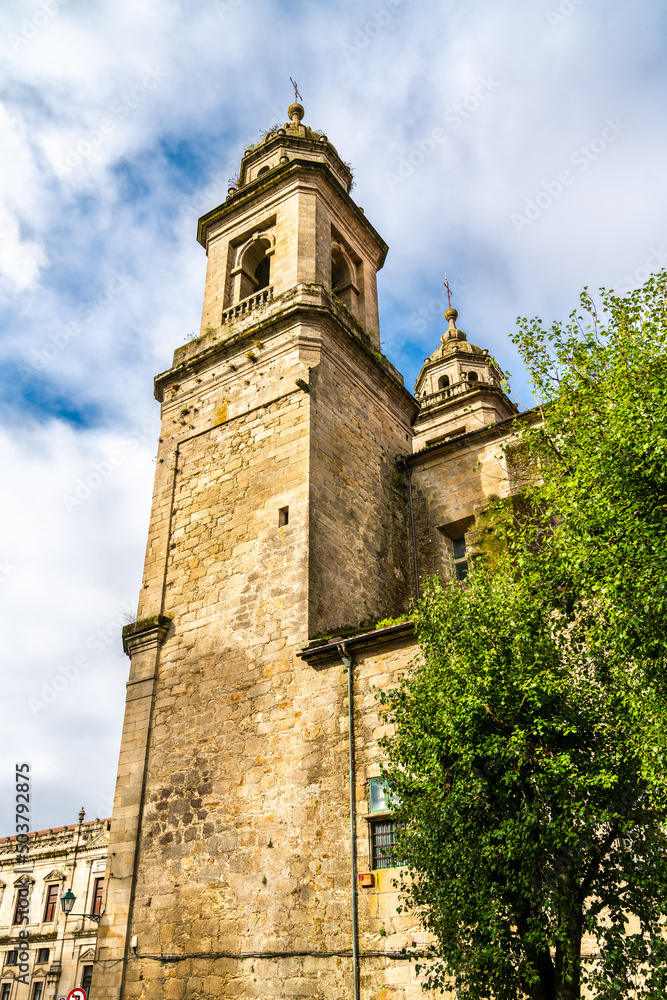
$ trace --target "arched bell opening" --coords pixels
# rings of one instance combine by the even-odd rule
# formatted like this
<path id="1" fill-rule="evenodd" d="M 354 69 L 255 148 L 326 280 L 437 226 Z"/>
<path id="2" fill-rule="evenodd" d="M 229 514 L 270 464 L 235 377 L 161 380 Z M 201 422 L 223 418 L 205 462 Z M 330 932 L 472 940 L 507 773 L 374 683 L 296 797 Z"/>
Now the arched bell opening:
<path id="1" fill-rule="evenodd" d="M 271 256 L 273 252 L 271 241 L 266 237 L 259 237 L 248 244 L 241 254 L 238 267 L 234 270 L 237 286 L 235 300 L 241 300 L 252 295 L 261 289 L 269 287 L 271 279 Z"/>
<path id="2" fill-rule="evenodd" d="M 331 285 L 332 291 L 347 307 L 356 317 L 359 292 L 356 282 L 356 268 L 345 251 L 339 244 L 334 244 L 332 248 L 331 265 Z"/>
<path id="3" fill-rule="evenodd" d="M 265 255 L 256 267 L 254 277 L 256 283 L 255 288 L 255 292 L 269 286 L 270 282 L 270 258 Z"/>

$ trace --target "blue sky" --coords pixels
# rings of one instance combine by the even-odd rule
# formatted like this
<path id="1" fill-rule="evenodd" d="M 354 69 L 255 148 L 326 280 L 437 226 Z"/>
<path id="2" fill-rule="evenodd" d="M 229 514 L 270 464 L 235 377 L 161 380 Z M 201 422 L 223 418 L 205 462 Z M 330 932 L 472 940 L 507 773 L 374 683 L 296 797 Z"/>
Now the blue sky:
<path id="1" fill-rule="evenodd" d="M 294 76 L 303 97 L 308 125 L 324 130 L 355 171 L 354 197 L 391 248 L 379 281 L 382 344 L 411 387 L 424 357 L 435 349 L 444 326 L 443 272 L 451 279 L 461 327 L 512 372 L 517 398 L 530 405 L 530 389 L 509 337 L 518 314 L 562 320 L 576 304 L 583 285 L 630 289 L 667 262 L 666 8 L 656 0 L 503 0 L 300 3 L 275 0 L 67 0 L 9 0 L 0 11 L 0 456 L 1 460 L 0 595 L 3 640 L 0 834 L 13 832 L 11 774 L 15 759 L 33 762 L 35 827 L 72 823 L 82 803 L 90 817 L 110 814 L 127 673 L 118 630 L 136 605 L 147 528 L 158 423 L 152 376 L 170 366 L 172 351 L 199 327 L 206 255 L 195 239 L 197 217 L 223 200 L 244 148 L 271 124 L 285 119 Z"/>

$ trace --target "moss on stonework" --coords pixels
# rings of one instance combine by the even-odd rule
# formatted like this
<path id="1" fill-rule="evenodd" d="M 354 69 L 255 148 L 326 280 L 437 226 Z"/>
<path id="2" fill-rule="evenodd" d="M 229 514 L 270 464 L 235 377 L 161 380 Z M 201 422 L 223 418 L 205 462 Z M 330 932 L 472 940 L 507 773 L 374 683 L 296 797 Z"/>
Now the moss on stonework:
<path id="1" fill-rule="evenodd" d="M 124 626 L 122 630 L 123 639 L 139 632 L 146 631 L 161 625 L 166 626 L 171 622 L 171 616 L 158 613 L 158 614 L 130 623 Z"/>
<path id="2" fill-rule="evenodd" d="M 375 630 L 382 629 L 401 624 L 412 622 L 414 616 L 410 613 L 406 613 L 397 617 L 388 617 L 377 622 L 375 626 Z"/>

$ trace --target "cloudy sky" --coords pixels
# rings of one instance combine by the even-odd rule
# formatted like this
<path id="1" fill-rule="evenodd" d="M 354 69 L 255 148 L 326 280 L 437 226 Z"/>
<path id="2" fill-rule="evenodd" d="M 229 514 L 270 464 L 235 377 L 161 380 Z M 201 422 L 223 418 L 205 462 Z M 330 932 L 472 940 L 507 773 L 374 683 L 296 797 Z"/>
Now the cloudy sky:
<path id="1" fill-rule="evenodd" d="M 1 324 L 0 459 L 0 603 L 2 619 L 0 834 L 13 834 L 13 762 L 29 760 L 33 768 L 33 827 L 71 824 L 83 804 L 89 817 L 110 815 L 128 666 L 120 648 L 119 629 L 136 606 L 149 512 L 159 413 L 152 395 L 152 375 L 169 367 L 173 350 L 199 327 L 206 255 L 195 239 L 197 217 L 223 200 L 244 149 L 263 129 L 286 118 L 291 75 L 299 82 L 308 124 L 325 131 L 355 171 L 355 198 L 391 248 L 379 282 L 384 350 L 411 383 L 443 330 L 443 275 L 451 277 L 461 327 L 512 372 L 517 398 L 530 405 L 530 390 L 508 337 L 518 315 L 565 318 L 584 285 L 630 289 L 667 262 L 666 7 L 658 0 L 384 0 L 326 3 L 309 0 L 8 0 L 0 8 L 0 304 Z"/>

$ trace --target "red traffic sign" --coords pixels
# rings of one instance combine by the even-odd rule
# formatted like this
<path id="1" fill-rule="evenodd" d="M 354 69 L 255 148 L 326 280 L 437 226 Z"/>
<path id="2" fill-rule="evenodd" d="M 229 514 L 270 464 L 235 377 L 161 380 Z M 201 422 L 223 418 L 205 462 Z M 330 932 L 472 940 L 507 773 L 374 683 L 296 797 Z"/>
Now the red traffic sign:
<path id="1" fill-rule="evenodd" d="M 67 1000 L 87 1000 L 87 994 L 85 990 L 81 987 L 76 987 L 70 991 L 67 997 Z"/>

